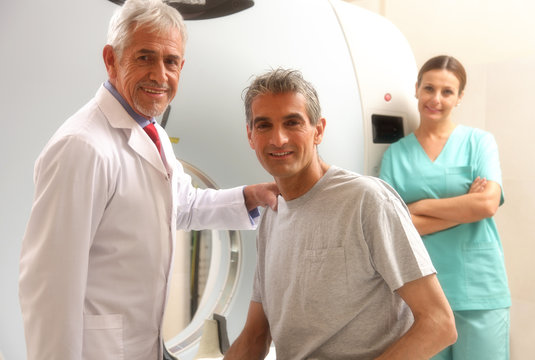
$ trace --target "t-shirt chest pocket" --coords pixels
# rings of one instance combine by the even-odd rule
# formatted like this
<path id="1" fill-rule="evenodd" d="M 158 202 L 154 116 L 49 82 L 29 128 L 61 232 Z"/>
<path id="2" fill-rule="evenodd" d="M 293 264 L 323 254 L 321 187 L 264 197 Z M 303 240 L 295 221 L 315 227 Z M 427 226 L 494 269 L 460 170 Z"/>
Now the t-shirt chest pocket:
<path id="1" fill-rule="evenodd" d="M 346 304 L 348 293 L 345 252 L 343 247 L 335 248 L 306 250 L 304 261 L 304 292 L 306 313 L 317 320 L 321 318 L 323 323 L 335 322 L 344 317 L 347 310 Z"/>

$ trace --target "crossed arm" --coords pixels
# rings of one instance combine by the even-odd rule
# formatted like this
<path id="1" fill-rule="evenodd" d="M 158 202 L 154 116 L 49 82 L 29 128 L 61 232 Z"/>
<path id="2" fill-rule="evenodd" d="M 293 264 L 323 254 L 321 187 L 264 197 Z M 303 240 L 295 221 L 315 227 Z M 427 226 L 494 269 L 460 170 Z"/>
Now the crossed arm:
<path id="1" fill-rule="evenodd" d="M 455 197 L 439 199 L 425 199 L 414 202 L 408 205 L 412 218 L 414 224 L 421 236 L 450 228 L 462 223 L 468 223 L 475 222 L 493 216 L 496 212 L 500 204 L 501 192 L 501 188 L 498 183 L 477 177 L 466 194 Z"/>

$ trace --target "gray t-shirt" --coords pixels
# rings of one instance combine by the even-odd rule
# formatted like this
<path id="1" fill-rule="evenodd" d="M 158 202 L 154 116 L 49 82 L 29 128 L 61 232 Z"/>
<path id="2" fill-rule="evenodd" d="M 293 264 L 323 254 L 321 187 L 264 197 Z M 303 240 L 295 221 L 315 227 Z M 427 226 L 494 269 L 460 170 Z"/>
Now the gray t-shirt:
<path id="1" fill-rule="evenodd" d="M 259 228 L 257 265 L 252 301 L 261 302 L 269 323 L 278 359 L 372 359 L 408 330 L 414 320 L 411 311 L 395 291 L 406 283 L 436 272 L 419 235 L 413 225 L 407 208 L 395 191 L 380 179 L 360 175 L 332 166 L 306 195 L 287 202 L 279 196 L 278 212 L 266 210 Z"/>

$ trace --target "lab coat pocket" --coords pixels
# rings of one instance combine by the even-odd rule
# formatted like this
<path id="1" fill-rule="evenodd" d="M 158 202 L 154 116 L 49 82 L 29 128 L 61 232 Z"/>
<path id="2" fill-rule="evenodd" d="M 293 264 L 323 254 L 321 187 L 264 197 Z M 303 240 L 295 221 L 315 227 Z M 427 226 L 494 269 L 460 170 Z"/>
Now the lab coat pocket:
<path id="1" fill-rule="evenodd" d="M 345 252 L 343 247 L 322 249 L 306 250 L 305 259 L 304 289 L 306 312 L 308 316 L 326 326 L 331 323 L 336 324 L 344 318 L 347 310 L 346 306 L 347 304 L 348 288 Z"/>
<path id="2" fill-rule="evenodd" d="M 105 360 L 109 359 L 120 360 L 124 360 L 123 337 L 123 318 L 121 314 L 112 314 L 110 315 L 84 315 L 83 357 L 84 360 Z"/>

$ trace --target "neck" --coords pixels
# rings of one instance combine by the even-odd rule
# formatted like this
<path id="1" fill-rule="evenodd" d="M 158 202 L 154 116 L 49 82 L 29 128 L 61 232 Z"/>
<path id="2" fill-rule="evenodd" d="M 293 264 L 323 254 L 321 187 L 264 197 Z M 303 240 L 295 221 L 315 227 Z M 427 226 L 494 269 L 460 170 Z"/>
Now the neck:
<path id="1" fill-rule="evenodd" d="M 326 173 L 330 166 L 318 158 L 317 162 L 310 165 L 299 173 L 287 178 L 275 178 L 275 182 L 276 182 L 282 197 L 287 201 L 293 200 L 303 195 L 309 191 L 323 176 Z"/>
<path id="2" fill-rule="evenodd" d="M 448 138 L 449 136 L 456 126 L 454 122 L 450 120 L 446 120 L 448 121 L 437 123 L 430 123 L 421 121 L 419 126 L 414 132 L 417 137 L 423 137 L 444 138 Z"/>

